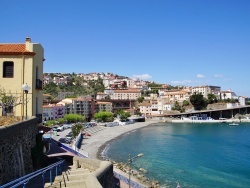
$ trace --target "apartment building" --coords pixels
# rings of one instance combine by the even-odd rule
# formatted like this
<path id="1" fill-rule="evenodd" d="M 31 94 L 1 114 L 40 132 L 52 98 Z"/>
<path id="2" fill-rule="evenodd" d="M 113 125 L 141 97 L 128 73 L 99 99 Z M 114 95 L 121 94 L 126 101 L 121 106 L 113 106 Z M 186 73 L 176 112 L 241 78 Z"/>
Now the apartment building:
<path id="1" fill-rule="evenodd" d="M 122 89 L 118 90 L 113 90 L 113 95 L 109 96 L 112 98 L 110 99 L 119 100 L 125 100 L 123 99 L 130 100 L 137 100 L 140 96 L 141 98 L 141 92 L 140 90 L 132 89 Z"/>
<path id="2" fill-rule="evenodd" d="M 205 85 L 203 86 L 197 86 L 192 88 L 192 96 L 195 93 L 201 93 L 206 99 L 208 96 L 208 94 L 213 94 L 218 98 L 219 98 L 219 94 L 221 89 L 221 87 L 217 86 L 213 86 Z"/>
<path id="3" fill-rule="evenodd" d="M 96 103 L 98 107 L 98 111 L 102 111 L 111 112 L 113 111 L 112 104 L 111 102 L 103 102 L 97 101 L 97 103 Z"/>
<path id="4" fill-rule="evenodd" d="M 78 114 L 83 116 L 88 120 L 90 120 L 97 111 L 98 109 L 95 101 L 91 99 L 81 98 L 66 98 L 61 101 L 60 104 L 63 104 L 66 108 L 66 114 Z"/>
<path id="5" fill-rule="evenodd" d="M 25 116 L 29 117 L 33 116 L 37 116 L 39 122 L 42 122 L 42 118 L 43 108 L 42 109 L 43 101 L 42 90 L 43 70 L 44 50 L 41 44 L 37 43 L 32 43 L 30 38 L 26 37 L 25 43 L 14 43 L 0 44 L 0 85 L 7 92 L 13 96 L 20 97 L 20 105 L 14 106 L 10 111 L 16 116 Z M 7 113 L 1 108 L 2 114 Z M 25 88 L 21 88 L 23 86 L 28 86 Z M 24 89 L 27 91 L 25 93 Z"/>
<path id="6" fill-rule="evenodd" d="M 56 120 L 60 118 L 63 118 L 65 114 L 65 106 L 64 106 L 61 104 L 50 104 L 48 105 L 44 105 L 43 108 L 43 121 L 54 120 Z"/>

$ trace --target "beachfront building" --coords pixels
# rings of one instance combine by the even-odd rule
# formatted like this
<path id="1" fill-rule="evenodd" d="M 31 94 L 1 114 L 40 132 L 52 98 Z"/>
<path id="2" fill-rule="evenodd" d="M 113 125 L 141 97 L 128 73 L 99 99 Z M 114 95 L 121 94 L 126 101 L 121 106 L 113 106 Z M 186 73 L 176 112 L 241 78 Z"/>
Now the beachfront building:
<path id="1" fill-rule="evenodd" d="M 98 107 L 98 111 L 102 111 L 111 112 L 113 111 L 112 102 L 103 102 L 97 101 L 96 103 Z"/>
<path id="2" fill-rule="evenodd" d="M 160 111 L 159 110 L 158 101 L 156 100 L 150 100 L 151 106 L 151 114 L 159 114 Z"/>
<path id="3" fill-rule="evenodd" d="M 151 101 L 143 101 L 142 103 L 138 104 L 139 110 L 140 108 L 140 112 L 144 117 L 148 117 L 152 115 L 152 110 L 151 106 L 152 106 L 150 102 Z"/>
<path id="4" fill-rule="evenodd" d="M 83 116 L 87 119 L 85 120 L 90 120 L 97 111 L 97 106 L 95 101 L 89 98 L 65 98 L 67 99 L 63 99 L 59 104 L 63 104 L 64 105 L 66 110 L 65 114 L 78 114 Z"/>
<path id="5" fill-rule="evenodd" d="M 163 111 L 163 112 L 166 111 L 172 111 L 173 105 L 173 103 L 169 103 L 167 102 L 162 105 Z"/>
<path id="6" fill-rule="evenodd" d="M 41 44 L 37 43 L 32 43 L 30 38 L 26 37 L 25 43 L 12 43 L 0 44 L 0 87 L 4 89 L 8 94 L 20 99 L 16 102 L 20 104 L 10 107 L 7 112 L 3 109 L 1 114 L 11 113 L 16 116 L 29 117 L 33 116 L 37 116 L 39 122 L 42 122 L 43 104 L 43 94 L 42 90 L 43 82 L 43 68 L 44 54 L 44 50 Z M 25 92 L 23 87 L 26 83 L 28 87 L 26 88 L 27 94 Z"/>
<path id="7" fill-rule="evenodd" d="M 192 88 L 192 95 L 196 93 L 198 94 L 200 93 L 206 98 L 208 98 L 208 94 L 214 94 L 219 100 L 219 95 L 221 91 L 221 87 L 217 86 L 213 86 L 205 85 L 203 86 L 197 86 Z"/>

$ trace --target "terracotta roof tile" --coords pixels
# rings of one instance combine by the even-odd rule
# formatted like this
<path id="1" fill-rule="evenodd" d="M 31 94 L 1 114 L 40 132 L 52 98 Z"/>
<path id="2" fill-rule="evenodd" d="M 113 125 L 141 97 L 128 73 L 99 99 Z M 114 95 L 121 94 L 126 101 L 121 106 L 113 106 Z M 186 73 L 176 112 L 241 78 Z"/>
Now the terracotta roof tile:
<path id="1" fill-rule="evenodd" d="M 0 52 L 26 52 L 25 45 L 26 44 L 0 44 Z"/>

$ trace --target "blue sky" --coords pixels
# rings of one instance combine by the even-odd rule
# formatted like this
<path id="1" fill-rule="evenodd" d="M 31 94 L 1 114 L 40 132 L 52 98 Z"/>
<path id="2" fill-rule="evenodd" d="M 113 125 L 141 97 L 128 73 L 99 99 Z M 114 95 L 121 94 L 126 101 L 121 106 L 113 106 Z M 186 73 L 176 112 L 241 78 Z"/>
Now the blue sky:
<path id="1" fill-rule="evenodd" d="M 222 90 L 230 89 L 238 95 L 250 97 L 249 75 L 250 67 L 250 0 L 244 0 L 77 0 L 73 1 L 51 0 L 36 1 L 30 0 L 21 1 L 15 0 L 0 0 L 1 13 L 0 43 L 23 43 L 28 35 L 33 43 L 41 43 L 45 50 L 44 72 L 86 73 L 95 72 L 111 72 L 120 75 L 174 85 L 185 85 L 189 86 L 208 85 L 221 86 Z"/>

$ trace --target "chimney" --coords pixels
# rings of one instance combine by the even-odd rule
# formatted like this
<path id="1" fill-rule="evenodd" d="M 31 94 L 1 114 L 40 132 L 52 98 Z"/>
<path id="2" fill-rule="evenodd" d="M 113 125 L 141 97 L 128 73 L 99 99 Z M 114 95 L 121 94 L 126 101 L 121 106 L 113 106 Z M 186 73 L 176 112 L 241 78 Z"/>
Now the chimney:
<path id="1" fill-rule="evenodd" d="M 25 43 L 26 47 L 26 49 L 25 47 L 26 51 L 31 51 L 30 48 L 31 41 L 30 37 L 26 37 Z"/>

